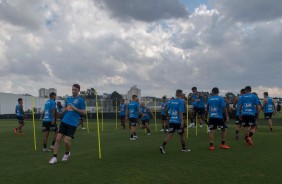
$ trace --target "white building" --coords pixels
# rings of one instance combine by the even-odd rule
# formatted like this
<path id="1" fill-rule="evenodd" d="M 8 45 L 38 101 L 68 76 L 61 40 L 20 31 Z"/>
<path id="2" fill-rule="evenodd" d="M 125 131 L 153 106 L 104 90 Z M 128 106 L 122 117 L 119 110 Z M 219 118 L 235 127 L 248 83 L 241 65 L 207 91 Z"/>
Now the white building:
<path id="1" fill-rule="evenodd" d="M 130 89 L 126 95 L 126 99 L 131 99 L 132 97 L 132 95 L 137 95 L 138 99 L 141 100 L 141 89 L 137 88 L 137 85 L 133 85 Z"/>
<path id="2" fill-rule="evenodd" d="M 48 98 L 50 93 L 53 92 L 55 92 L 57 95 L 57 89 L 53 88 L 45 89 L 47 88 L 40 88 L 39 91 L 39 97 L 44 98 L 48 97 L 46 98 Z"/>

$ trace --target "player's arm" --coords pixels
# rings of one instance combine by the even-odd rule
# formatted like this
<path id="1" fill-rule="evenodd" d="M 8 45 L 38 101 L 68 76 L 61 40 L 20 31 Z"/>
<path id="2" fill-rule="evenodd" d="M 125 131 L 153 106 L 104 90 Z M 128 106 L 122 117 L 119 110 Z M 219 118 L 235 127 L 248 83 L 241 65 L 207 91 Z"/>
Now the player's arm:
<path id="1" fill-rule="evenodd" d="M 151 110 L 149 109 L 148 109 L 153 119 L 155 118 L 155 117 Z"/>
<path id="2" fill-rule="evenodd" d="M 77 108 L 73 105 L 72 104 L 68 104 L 67 109 L 67 110 L 70 109 L 68 110 L 73 110 L 79 113 L 80 114 L 86 114 L 85 106 L 83 107 L 83 105 L 81 105 L 82 107 L 81 109 Z M 83 102 L 80 103 L 83 103 L 85 105 L 84 100 Z"/>
<path id="3" fill-rule="evenodd" d="M 233 104 L 233 107 L 235 110 L 238 102 L 238 97 L 236 97 Z"/>
<path id="4" fill-rule="evenodd" d="M 256 109 L 258 113 L 257 114 L 256 120 L 257 119 L 259 118 L 259 111 L 260 113 L 259 109 L 260 111 L 260 105 L 258 104 L 256 104 Z"/>
<path id="5" fill-rule="evenodd" d="M 229 120 L 229 116 L 228 111 L 225 105 L 224 110 L 224 111 L 226 115 L 226 122 L 230 121 Z"/>
<path id="6" fill-rule="evenodd" d="M 264 109 L 267 102 L 266 98 L 265 100 L 264 98 L 262 105 L 262 107 L 260 108 Z"/>
<path id="7" fill-rule="evenodd" d="M 54 125 L 55 123 L 56 118 L 55 120 L 56 117 L 56 108 L 52 108 L 51 110 L 52 114 L 52 120 L 51 125 Z"/>

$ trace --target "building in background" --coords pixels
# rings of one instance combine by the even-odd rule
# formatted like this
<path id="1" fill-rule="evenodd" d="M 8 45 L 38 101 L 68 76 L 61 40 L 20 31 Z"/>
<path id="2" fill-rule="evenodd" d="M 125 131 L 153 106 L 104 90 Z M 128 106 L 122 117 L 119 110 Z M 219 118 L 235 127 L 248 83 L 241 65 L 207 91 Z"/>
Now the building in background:
<path id="1" fill-rule="evenodd" d="M 53 92 L 55 92 L 57 95 L 57 89 L 53 88 L 45 89 L 47 88 L 40 88 L 39 91 L 39 97 L 44 98 L 48 98 L 50 93 Z"/>
<path id="2" fill-rule="evenodd" d="M 137 88 L 137 85 L 133 85 L 128 92 L 126 96 L 126 99 L 130 100 L 132 97 L 132 95 L 137 95 L 138 99 L 141 100 L 141 89 Z"/>

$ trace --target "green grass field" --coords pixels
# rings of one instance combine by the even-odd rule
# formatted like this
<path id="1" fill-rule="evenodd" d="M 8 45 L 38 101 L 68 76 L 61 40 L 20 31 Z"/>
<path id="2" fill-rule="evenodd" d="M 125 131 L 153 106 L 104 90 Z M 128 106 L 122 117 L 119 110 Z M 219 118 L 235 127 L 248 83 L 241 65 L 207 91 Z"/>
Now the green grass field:
<path id="1" fill-rule="evenodd" d="M 179 135 L 175 135 L 173 139 L 167 146 L 165 155 L 160 154 L 159 147 L 164 137 L 163 133 L 154 131 L 154 125 L 151 124 L 153 131 L 151 136 L 147 136 L 141 128 L 138 131 L 139 140 L 133 142 L 129 141 L 129 131 L 120 129 L 116 131 L 115 126 L 115 120 L 106 120 L 104 124 L 104 130 L 101 135 L 102 160 L 98 159 L 97 128 L 97 124 L 93 121 L 89 121 L 90 133 L 85 130 L 77 129 L 70 160 L 66 162 L 60 162 L 65 148 L 61 143 L 61 151 L 58 157 L 59 162 L 55 165 L 49 165 L 48 162 L 53 153 L 42 152 L 42 141 L 41 122 L 36 120 L 37 144 L 37 151 L 34 150 L 32 122 L 27 120 L 24 129 L 25 135 L 21 136 L 14 136 L 11 129 L 17 125 L 16 120 L 0 120 L 0 135 L 1 155 L 0 164 L 1 168 L 0 181 L 1 184 L 19 183 L 38 183 L 42 184 L 47 183 L 140 183 L 171 183 L 169 184 L 178 183 L 249 183 L 281 183 L 282 175 L 281 165 L 282 143 L 282 123 L 281 114 L 274 119 L 274 132 L 270 133 L 263 119 L 259 120 L 260 125 L 258 131 L 253 137 L 254 145 L 250 147 L 246 146 L 240 131 L 240 141 L 235 141 L 234 136 L 235 132 L 233 124 L 233 121 L 229 122 L 228 137 L 227 143 L 231 146 L 231 150 L 222 150 L 218 147 L 220 144 L 220 132 L 216 132 L 215 137 L 215 142 L 216 150 L 212 152 L 207 149 L 209 145 L 206 128 L 199 128 L 198 136 L 195 136 L 195 129 L 189 129 L 189 133 L 188 144 L 192 151 L 188 153 L 184 153 L 180 151 Z"/>

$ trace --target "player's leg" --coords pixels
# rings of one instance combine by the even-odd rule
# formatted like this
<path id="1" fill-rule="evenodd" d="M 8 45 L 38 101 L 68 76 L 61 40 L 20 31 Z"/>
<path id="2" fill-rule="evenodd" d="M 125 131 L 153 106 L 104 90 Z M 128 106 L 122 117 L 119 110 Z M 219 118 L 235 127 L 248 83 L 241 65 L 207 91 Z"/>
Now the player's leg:
<path id="1" fill-rule="evenodd" d="M 179 128 L 178 131 L 179 136 L 180 134 L 180 140 L 182 148 L 182 151 L 185 152 L 190 152 L 191 150 L 186 147 L 186 140 L 185 133 L 184 129 Z"/>
<path id="2" fill-rule="evenodd" d="M 63 134 L 59 133 L 57 134 L 59 135 L 57 135 L 55 144 L 53 152 L 53 157 L 49 160 L 49 164 L 53 164 L 57 163 L 57 155 L 59 151 L 59 147 L 62 139 L 63 138 Z M 61 126 L 60 124 L 60 128 L 61 130 Z"/>
<path id="3" fill-rule="evenodd" d="M 169 124 L 168 132 L 167 133 L 164 139 L 163 138 L 162 146 L 161 144 L 160 149 L 161 153 L 163 153 L 164 155 L 165 151 L 165 147 L 170 140 L 171 140 L 176 129 L 175 130 L 175 125 L 173 124 Z"/>
<path id="4" fill-rule="evenodd" d="M 270 131 L 273 131 L 272 124 L 272 113 L 265 113 L 265 118 L 269 126 Z"/>
<path id="5" fill-rule="evenodd" d="M 49 135 L 49 131 L 48 130 L 44 130 L 46 131 L 43 131 L 43 152 L 52 151 L 48 149 L 47 146 L 48 139 Z"/>
<path id="6" fill-rule="evenodd" d="M 221 148 L 224 149 L 228 149 L 231 147 L 227 145 L 226 142 L 227 128 L 226 123 L 227 122 L 223 121 L 223 125 L 222 123 L 220 126 L 222 133 L 222 137 Z"/>
<path id="7" fill-rule="evenodd" d="M 137 119 L 133 118 L 130 118 L 130 126 L 131 124 L 130 128 L 131 127 L 130 131 L 131 135 L 130 136 L 130 140 L 136 140 L 135 135 L 136 137 L 136 129 L 137 123 Z"/>
<path id="8" fill-rule="evenodd" d="M 239 138 L 239 131 L 241 126 L 239 125 L 241 125 L 239 116 L 236 116 L 235 121 L 235 139 L 238 140 Z"/>
<path id="9" fill-rule="evenodd" d="M 214 131 L 217 127 L 217 123 L 215 118 L 211 118 L 210 117 L 208 126 L 209 128 L 209 134 L 208 132 L 209 138 L 209 150 L 213 151 L 214 149 Z"/>
<path id="10" fill-rule="evenodd" d="M 149 122 L 148 120 L 145 124 L 145 127 L 147 131 L 147 132 L 149 136 L 151 132 L 150 129 Z"/>

